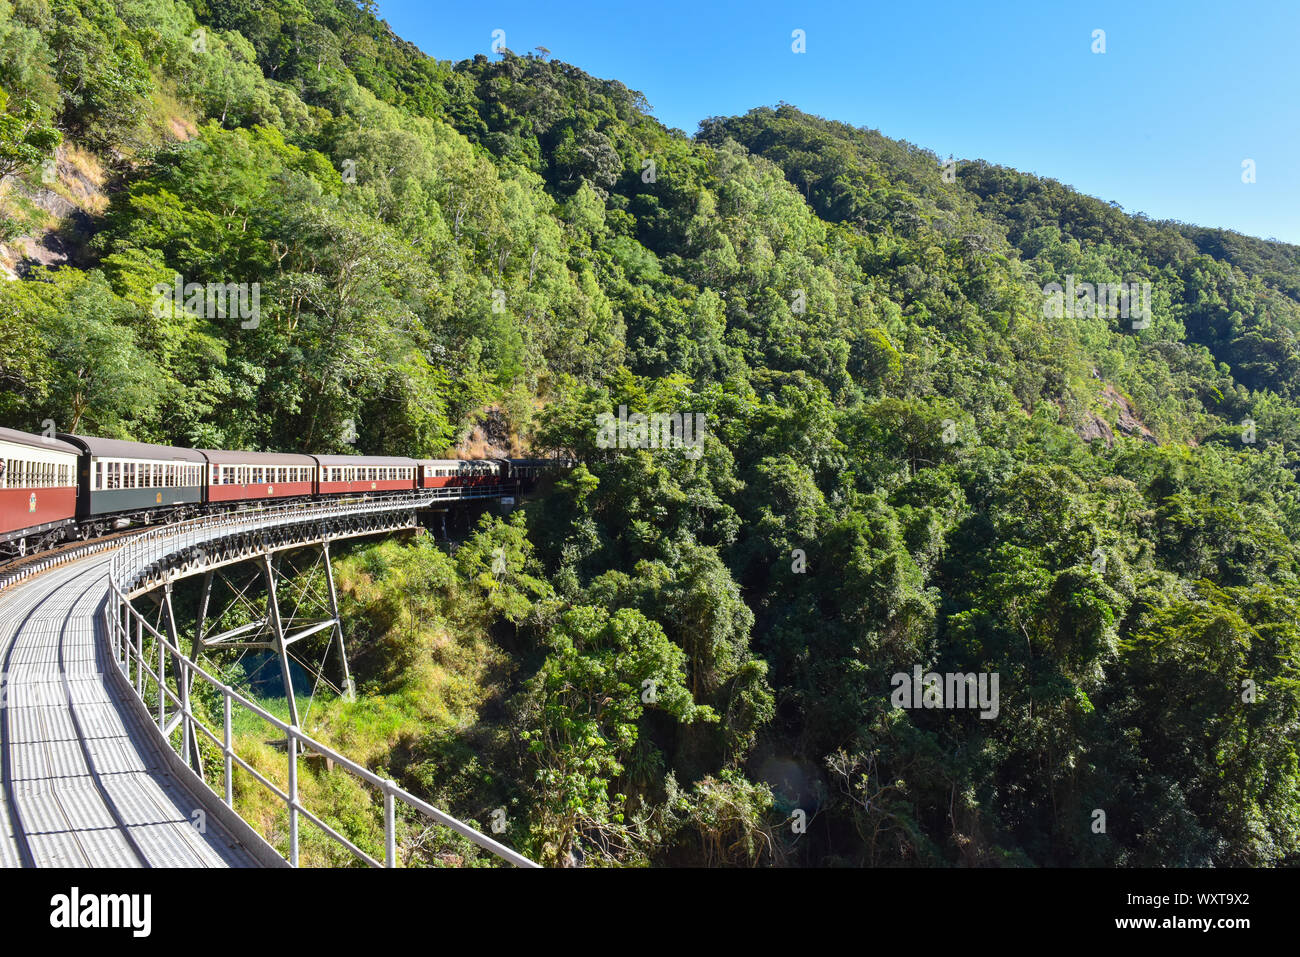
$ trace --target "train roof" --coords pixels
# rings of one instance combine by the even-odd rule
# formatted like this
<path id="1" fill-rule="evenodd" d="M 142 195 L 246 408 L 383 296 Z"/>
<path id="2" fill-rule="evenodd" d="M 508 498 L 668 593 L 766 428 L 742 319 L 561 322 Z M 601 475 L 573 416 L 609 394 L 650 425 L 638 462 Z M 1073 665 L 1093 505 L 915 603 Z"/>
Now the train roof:
<path id="1" fill-rule="evenodd" d="M 129 441 L 59 433 L 59 437 L 95 456 L 118 458 L 155 460 L 170 462 L 177 461 L 205 463 L 207 459 L 199 452 L 192 449 L 159 445 Z"/>
<path id="2" fill-rule="evenodd" d="M 12 429 L 0 427 L 0 441 L 42 449 L 78 455 L 82 452 L 78 447 L 60 439 L 31 434 Z"/>
<path id="3" fill-rule="evenodd" d="M 242 464 L 255 465 L 282 465 L 315 467 L 316 461 L 312 456 L 304 454 L 203 449 L 199 451 L 213 464 L 232 465 Z"/>
<path id="4" fill-rule="evenodd" d="M 354 466 L 413 467 L 417 464 L 415 459 L 401 457 L 385 457 L 342 455 L 315 455 L 311 457 L 324 466 Z"/>

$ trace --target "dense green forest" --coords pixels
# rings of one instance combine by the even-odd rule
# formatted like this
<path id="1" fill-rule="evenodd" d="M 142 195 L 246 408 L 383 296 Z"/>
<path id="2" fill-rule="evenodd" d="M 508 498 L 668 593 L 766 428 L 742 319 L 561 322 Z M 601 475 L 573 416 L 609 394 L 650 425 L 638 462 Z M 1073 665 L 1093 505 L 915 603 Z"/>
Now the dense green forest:
<path id="1" fill-rule="evenodd" d="M 358 548 L 339 565 L 362 699 L 320 708 L 321 733 L 450 811 L 485 826 L 493 808 L 508 810 L 503 840 L 549 865 L 1279 865 L 1300 861 L 1300 247 L 1134 215 L 1061 184 L 976 160 L 948 163 L 927 150 L 780 105 L 705 121 L 694 135 L 663 127 L 640 94 L 539 54 L 437 62 L 394 35 L 366 0 L 0 0 L 0 253 L 18 280 L 0 283 L 0 423 L 204 447 L 432 455 L 448 452 L 491 410 L 524 450 L 576 459 L 576 466 L 510 518 L 487 517 L 453 553 L 422 540 Z M 924 671 L 998 674 L 999 713 L 893 706 L 891 675 Z M 702 450 L 602 447 L 595 421 L 619 410 L 707 414 Z M 154 288 L 184 282 L 261 284 L 261 321 L 157 310 Z M 1150 283 L 1149 323 L 1082 308 L 1046 315 L 1046 285 Z M 322 779 L 312 795 L 345 811 L 354 840 L 373 839 L 377 808 Z M 474 857 L 460 846 L 410 851 L 433 863 Z"/>

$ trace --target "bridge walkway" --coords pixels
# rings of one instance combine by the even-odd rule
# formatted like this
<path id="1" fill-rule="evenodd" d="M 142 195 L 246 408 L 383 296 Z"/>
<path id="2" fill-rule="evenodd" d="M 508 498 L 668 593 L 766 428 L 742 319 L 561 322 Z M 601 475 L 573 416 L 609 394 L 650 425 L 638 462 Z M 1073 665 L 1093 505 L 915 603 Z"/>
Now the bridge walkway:
<path id="1" fill-rule="evenodd" d="M 104 637 L 104 607 L 109 591 L 108 570 L 112 552 L 102 552 L 54 569 L 0 591 L 0 810 L 0 866 L 61 867 L 258 867 L 255 857 L 211 815 L 200 813 L 204 805 L 192 789 L 203 785 L 170 773 L 156 732 L 142 724 L 138 711 L 109 677 L 111 662 Z"/>

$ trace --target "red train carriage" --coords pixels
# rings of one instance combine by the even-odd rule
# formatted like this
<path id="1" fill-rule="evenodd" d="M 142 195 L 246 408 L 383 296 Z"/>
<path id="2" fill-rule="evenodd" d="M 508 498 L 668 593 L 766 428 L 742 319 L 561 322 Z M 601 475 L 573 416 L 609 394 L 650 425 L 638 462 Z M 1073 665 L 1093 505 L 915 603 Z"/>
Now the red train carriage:
<path id="1" fill-rule="evenodd" d="M 401 457 L 386 457 L 319 455 L 313 457 L 317 463 L 320 471 L 318 482 L 319 493 L 323 495 L 334 494 L 382 492 L 387 491 L 411 491 L 415 488 L 417 464 L 413 459 Z"/>
<path id="2" fill-rule="evenodd" d="M 469 487 L 499 484 L 502 476 L 503 460 L 419 460 L 420 488 Z"/>
<path id="3" fill-rule="evenodd" d="M 278 500 L 310 496 L 314 494 L 317 477 L 317 463 L 313 457 L 307 455 L 200 449 L 208 463 L 207 500 L 210 504 L 225 502 L 273 499 Z"/>
<path id="4" fill-rule="evenodd" d="M 25 555 L 30 550 L 42 549 L 74 534 L 77 496 L 77 468 L 79 449 L 63 441 L 0 427 L 0 555 Z"/>

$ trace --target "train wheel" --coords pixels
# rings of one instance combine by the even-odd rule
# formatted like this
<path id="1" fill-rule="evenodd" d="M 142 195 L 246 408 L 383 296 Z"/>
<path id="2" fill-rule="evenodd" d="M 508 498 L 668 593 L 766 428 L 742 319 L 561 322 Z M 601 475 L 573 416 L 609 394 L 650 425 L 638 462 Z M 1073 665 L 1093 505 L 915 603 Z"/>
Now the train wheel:
<path id="1" fill-rule="evenodd" d="M 17 553 L 20 558 L 26 556 L 27 552 L 27 543 L 25 538 L 21 538 L 17 540 Z"/>

